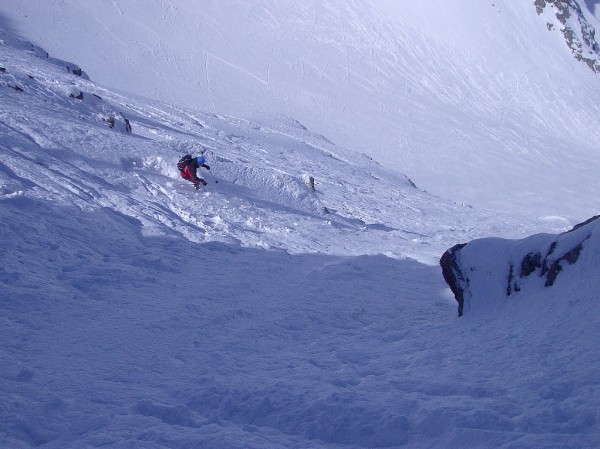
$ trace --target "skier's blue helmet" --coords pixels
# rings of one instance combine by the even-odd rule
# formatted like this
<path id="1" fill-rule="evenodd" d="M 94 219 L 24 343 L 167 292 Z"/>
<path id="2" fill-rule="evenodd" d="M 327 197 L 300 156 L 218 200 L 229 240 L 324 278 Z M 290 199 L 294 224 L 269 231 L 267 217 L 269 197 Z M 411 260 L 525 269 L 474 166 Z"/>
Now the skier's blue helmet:
<path id="1" fill-rule="evenodd" d="M 204 164 L 205 162 L 205 158 L 201 156 L 199 157 L 197 157 L 196 160 L 199 164 Z"/>

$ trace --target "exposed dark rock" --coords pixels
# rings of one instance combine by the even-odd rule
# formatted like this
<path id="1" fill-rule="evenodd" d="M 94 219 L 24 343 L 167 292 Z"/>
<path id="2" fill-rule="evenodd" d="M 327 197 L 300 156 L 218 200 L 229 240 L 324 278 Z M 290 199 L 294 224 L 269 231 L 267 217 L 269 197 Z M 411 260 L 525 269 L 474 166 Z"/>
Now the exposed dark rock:
<path id="1" fill-rule="evenodd" d="M 524 239 L 517 244 L 510 241 L 506 241 L 507 252 L 509 259 L 507 264 L 501 260 L 495 261 L 497 251 L 492 249 L 484 257 L 488 262 L 486 266 L 500 267 L 507 266 L 507 274 L 497 273 L 487 273 L 476 280 L 481 285 L 490 285 L 489 279 L 496 279 L 495 283 L 502 279 L 507 279 L 506 290 L 499 295 L 507 298 L 515 293 L 520 292 L 528 285 L 528 278 L 538 277 L 544 279 L 544 286 L 548 288 L 553 286 L 561 273 L 569 266 L 575 265 L 579 260 L 586 241 L 590 238 L 595 227 L 594 223 L 600 216 L 595 216 L 575 226 L 570 230 L 554 236 L 548 235 L 533 236 L 534 240 Z M 469 275 L 474 276 L 483 262 L 481 258 L 482 249 L 486 248 L 486 239 L 479 239 L 472 251 L 466 251 L 472 256 L 462 255 L 466 248 L 475 243 L 456 245 L 444 253 L 440 260 L 443 277 L 453 293 L 459 305 L 459 317 L 463 314 L 465 298 L 475 298 L 475 293 L 470 290 L 475 279 L 469 279 Z M 532 247 L 527 241 L 534 242 L 540 249 L 536 251 L 531 251 Z M 519 248 L 529 248 L 525 254 L 519 254 Z M 488 248 L 499 248 L 495 242 L 495 245 Z"/>
<path id="2" fill-rule="evenodd" d="M 113 115 L 102 119 L 104 121 L 108 124 L 110 128 L 121 132 L 128 133 L 132 133 L 132 126 L 130 120 L 125 117 L 122 113 L 118 112 Z"/>
<path id="3" fill-rule="evenodd" d="M 538 15 L 542 14 L 543 11 L 546 6 L 546 1 L 544 0 L 535 0 L 534 5 L 536 6 L 536 10 Z"/>
<path id="4" fill-rule="evenodd" d="M 24 89 L 18 85 L 13 83 L 10 83 L 6 85 L 16 91 L 20 92 L 24 92 Z"/>
<path id="5" fill-rule="evenodd" d="M 521 269 L 520 276 L 521 278 L 526 277 L 533 273 L 536 270 L 542 267 L 541 253 L 528 253 L 523 259 L 521 265 Z"/>
<path id="6" fill-rule="evenodd" d="M 584 62 L 595 72 L 600 72 L 600 46 L 597 42 L 595 36 L 595 30 L 587 21 L 579 4 L 576 0 L 535 0 L 534 3 L 538 15 L 544 13 L 548 7 L 556 18 L 556 23 L 547 22 L 547 28 L 551 31 L 557 26 L 562 33 L 568 46 L 577 60 Z"/>
<path id="7" fill-rule="evenodd" d="M 592 222 L 600 218 L 600 215 L 596 215 L 585 221 L 574 226 L 571 230 L 567 231 L 567 233 L 569 233 L 577 230 L 582 227 L 587 225 Z"/>
<path id="8" fill-rule="evenodd" d="M 553 254 L 557 246 L 557 242 L 555 241 L 550 245 L 550 249 L 548 251 L 547 256 L 549 256 Z"/>
<path id="9" fill-rule="evenodd" d="M 67 72 L 85 79 L 89 79 L 89 78 L 85 72 L 79 66 L 66 62 L 59 60 L 55 60 L 57 64 L 58 64 L 62 63 Z"/>
<path id="10" fill-rule="evenodd" d="M 536 272 L 538 272 L 539 277 L 545 277 L 545 286 L 549 287 L 553 285 L 558 275 L 563 269 L 563 262 L 567 262 L 570 266 L 577 262 L 580 253 L 583 247 L 583 243 L 590 236 L 588 235 L 576 246 L 561 256 L 555 259 L 551 257 L 555 252 L 558 245 L 557 240 L 551 243 L 545 255 L 541 252 L 529 253 L 522 258 L 521 265 L 520 279 L 526 278 Z M 520 286 L 519 281 L 515 280 L 512 271 L 509 275 L 509 281 L 514 291 L 520 291 Z M 560 235 L 567 234 L 595 220 L 595 218 L 575 226 L 572 230 L 566 232 Z M 509 288 L 508 297 L 512 293 Z"/>
<path id="11" fill-rule="evenodd" d="M 73 93 L 70 94 L 69 97 L 72 98 L 80 100 L 82 100 L 84 99 L 84 95 L 83 92 L 79 92 L 77 95 Z"/>
<path id="12" fill-rule="evenodd" d="M 553 285 L 558 275 L 563 268 L 561 262 L 565 261 L 572 265 L 577 261 L 580 253 L 583 247 L 581 243 L 572 249 L 563 256 L 552 263 L 547 270 L 545 286 L 549 287 Z"/>
<path id="13" fill-rule="evenodd" d="M 457 261 L 458 253 L 467 244 L 457 244 L 443 254 L 440 260 L 440 265 L 442 269 L 442 274 L 446 282 L 453 293 L 455 298 L 458 303 L 458 315 L 460 318 L 463 314 L 464 300 L 464 289 L 468 284 L 468 278 L 463 274 Z"/>
<path id="14" fill-rule="evenodd" d="M 510 267 L 509 274 L 509 278 L 506 293 L 507 296 L 510 296 L 513 290 L 513 288 L 517 289 L 518 285 L 516 284 L 514 285 L 511 283 L 514 276 L 514 265 L 511 264 Z"/>

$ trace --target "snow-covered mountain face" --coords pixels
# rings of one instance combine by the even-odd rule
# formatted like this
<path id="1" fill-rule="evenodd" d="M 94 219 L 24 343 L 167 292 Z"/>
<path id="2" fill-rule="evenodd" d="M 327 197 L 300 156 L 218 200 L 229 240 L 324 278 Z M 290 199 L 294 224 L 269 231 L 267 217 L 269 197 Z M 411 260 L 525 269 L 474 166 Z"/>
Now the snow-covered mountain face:
<path id="1" fill-rule="evenodd" d="M 322 136 L 311 132 L 298 122 L 282 116 L 257 117 L 252 121 L 203 113 L 188 113 L 177 107 L 149 104 L 142 100 L 116 94 L 86 79 L 85 73 L 72 64 L 49 58 L 44 50 L 4 33 L 1 60 L 0 86 L 3 90 L 1 191 L 7 199 L 23 196 L 64 205 L 75 205 L 85 210 L 106 208 L 141 221 L 146 235 L 179 235 L 195 242 L 238 242 L 244 246 L 279 249 L 291 252 L 327 253 L 341 255 L 387 254 L 393 257 L 410 257 L 434 264 L 442 251 L 454 243 L 495 232 L 497 219 L 452 202 L 445 201 L 419 190 L 406 176 L 386 169 L 366 156 L 342 150 Z M 178 175 L 176 163 L 182 154 L 203 152 L 219 181 L 218 188 L 210 172 L 204 174 L 213 186 L 195 195 Z M 508 235 L 519 236 L 539 228 L 561 229 L 569 223 L 560 219 L 525 220 L 518 215 L 499 215 L 516 226 Z M 314 178 L 314 190 L 308 180 Z"/>
<path id="2" fill-rule="evenodd" d="M 238 0 L 197 2 L 188 0 L 149 2 L 138 0 L 94 2 L 50 1 L 40 3 L 7 0 L 0 8 L 7 26 L 34 42 L 41 42 L 55 56 L 79 62 L 94 80 L 124 91 L 135 92 L 190 108 L 241 117 L 267 113 L 283 114 L 328 137 L 339 146 L 370 155 L 385 166 L 405 173 L 423 190 L 495 211 L 507 204 L 536 217 L 559 216 L 580 221 L 594 214 L 600 186 L 595 175 L 598 171 L 600 79 L 585 63 L 577 62 L 550 10 L 561 2 L 548 2 L 541 16 L 534 1 L 494 1 L 464 0 L 458 8 L 446 1 L 406 2 L 353 0 L 348 2 L 247 1 Z M 589 12 L 582 12 L 591 25 L 597 24 Z M 534 186 L 546 185 L 544 191 L 536 191 Z M 553 31 L 546 24 L 556 22 Z"/>
<path id="3" fill-rule="evenodd" d="M 314 129 L 365 139 L 356 122 L 341 120 L 364 108 L 358 119 L 375 123 L 400 104 L 394 94 L 374 108 L 370 77 L 357 78 L 361 53 L 350 51 L 368 37 L 394 28 L 384 19 L 361 29 L 360 22 L 378 11 L 360 2 L 314 3 L 314 42 L 305 55 L 316 64 L 304 66 L 311 83 L 297 84 L 285 69 L 278 52 L 307 30 L 292 26 L 273 49 L 268 80 L 253 70 L 261 66 L 260 30 L 274 30 L 297 4 L 249 2 L 241 13 L 225 2 L 203 2 L 214 31 L 244 14 L 253 27 L 244 53 L 231 44 L 243 37 L 230 31 L 205 61 L 215 108 L 255 106 L 252 94 L 273 107 L 248 119 L 163 104 L 96 84 L 93 64 L 73 65 L 61 52 L 45 51 L 42 37 L 34 45 L 3 32 L 0 41 L 0 448 L 253 448 L 257 449 L 410 447 L 415 449 L 459 447 L 596 448 L 600 433 L 597 343 L 599 330 L 595 283 L 587 281 L 597 264 L 590 238 L 583 245 L 584 279 L 567 265 L 555 284 L 562 295 L 546 298 L 535 277 L 520 282 L 518 303 L 455 319 L 455 306 L 436 264 L 440 254 L 452 244 L 489 236 L 520 238 L 541 230 L 563 232 L 594 204 L 593 159 L 576 132 L 554 139 L 568 120 L 587 119 L 594 110 L 582 92 L 593 94 L 593 72 L 573 58 L 561 35 L 544 30 L 548 47 L 564 53 L 549 53 L 566 80 L 586 81 L 568 90 L 561 109 L 551 103 L 565 92 L 552 90 L 547 102 L 506 106 L 499 121 L 477 97 L 492 101 L 502 91 L 508 100 L 544 98 L 534 75 L 520 90 L 497 91 L 508 80 L 498 73 L 463 103 L 484 105 L 478 110 L 450 108 L 464 86 L 477 84 L 486 46 L 472 49 L 472 71 L 444 64 L 464 51 L 433 53 L 447 38 L 467 42 L 469 33 L 414 5 L 406 5 L 406 21 L 420 23 L 427 36 L 408 24 L 402 41 L 387 41 L 384 60 L 398 56 L 419 66 L 377 63 L 373 65 L 390 84 L 400 69 L 406 74 L 405 106 L 390 115 L 403 117 L 413 144 L 439 173 L 417 186 L 401 171 L 336 144 Z M 166 74 L 168 93 L 195 97 L 181 73 L 153 63 L 164 56 L 153 41 L 129 40 L 137 28 L 173 39 L 179 49 L 173 14 L 185 26 L 181 2 L 146 2 L 131 15 L 132 2 L 63 2 L 11 2 L 12 19 L 2 18 L 2 25 L 15 30 L 26 21 L 37 26 L 17 34 L 43 32 L 69 35 L 61 46 L 80 49 L 71 31 L 94 33 L 123 45 L 82 51 L 89 62 L 133 49 L 127 68 L 105 64 L 113 82 L 129 76 L 130 88 L 141 91 L 157 81 L 150 74 Z M 499 163 L 500 148 L 509 150 L 514 179 L 528 187 L 521 198 L 498 195 L 493 213 L 423 192 L 419 187 L 452 196 L 445 175 L 471 167 L 474 184 Z M 201 172 L 209 184 L 198 192 L 180 178 L 175 164 L 182 154 L 204 152 L 212 172 Z M 457 161 L 441 149 L 465 155 L 464 140 L 480 138 L 495 130 L 496 147 Z M 474 3 L 465 17 L 440 2 L 428 3 L 451 20 L 460 17 L 484 33 L 485 23 L 474 20 L 488 8 Z M 555 122 L 537 121 L 531 152 L 514 150 L 536 108 Z M 296 100 L 306 99 L 313 128 L 289 114 L 274 113 L 284 104 L 301 115 Z M 469 275 L 478 286 L 503 274 L 481 271 Z M 506 64 L 510 51 L 500 49 L 486 64 Z M 125 18 L 130 28 L 117 30 L 107 10 Z M 391 95 L 399 85 L 380 83 L 381 92 Z M 573 190 L 574 172 L 589 185 Z M 560 210 L 557 215 L 535 215 L 546 207 Z M 162 10 L 162 27 L 148 28 Z M 432 95 L 448 80 L 446 95 Z M 589 123 L 583 120 L 578 131 L 589 131 Z M 454 140 L 448 138 L 449 123 L 456 132 Z M 170 49 L 166 61 L 179 61 Z M 494 18 L 513 10 L 495 10 Z M 443 78 L 438 67 L 451 68 Z M 556 86 L 556 78 L 540 78 Z"/>

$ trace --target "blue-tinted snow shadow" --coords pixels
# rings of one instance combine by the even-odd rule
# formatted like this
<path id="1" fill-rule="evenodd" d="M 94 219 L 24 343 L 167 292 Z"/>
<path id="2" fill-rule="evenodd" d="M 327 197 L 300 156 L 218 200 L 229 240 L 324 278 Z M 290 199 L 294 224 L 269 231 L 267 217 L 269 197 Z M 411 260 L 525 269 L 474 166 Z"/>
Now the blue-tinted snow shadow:
<path id="1" fill-rule="evenodd" d="M 592 12 L 594 15 L 596 7 L 600 4 L 600 0 L 585 0 L 585 4 L 591 13 Z"/>
<path id="2" fill-rule="evenodd" d="M 440 291 L 445 287 L 439 269 L 410 260 L 398 260 L 380 256 L 340 257 L 318 254 L 290 254 L 221 243 L 193 244 L 177 235 L 146 237 L 138 220 L 106 208 L 88 212 L 20 197 L 0 198 L 0 404 L 19 404 L 0 408 L 0 427 L 11 447 L 49 446 L 98 447 L 112 441 L 126 441 L 132 434 L 143 435 L 145 445 L 199 446 L 236 447 L 243 441 L 248 447 L 265 447 L 264 441 L 275 441 L 274 447 L 312 446 L 304 440 L 362 447 L 394 447 L 427 441 L 427 447 L 462 447 L 506 446 L 517 441 L 555 442 L 557 447 L 593 447 L 595 420 L 563 417 L 557 422 L 544 420 L 545 407 L 520 416 L 515 410 L 531 410 L 540 401 L 536 393 L 522 399 L 506 391 L 502 373 L 493 378 L 498 369 L 486 345 L 509 342 L 503 338 L 490 340 L 486 326 L 464 327 L 465 321 L 456 319 L 456 308 Z M 459 349 L 474 339 L 488 359 Z M 572 384 L 559 392 L 562 398 L 576 399 L 579 389 Z M 593 417 L 596 409 L 584 404 L 572 414 Z M 568 418 L 570 432 L 556 433 Z M 543 385 L 548 377 L 538 376 Z"/>
<path id="3" fill-rule="evenodd" d="M 4 14 L 0 13 L 0 29 L 12 34 L 15 34 L 14 24 L 13 21 L 6 16 Z"/>
<path id="4" fill-rule="evenodd" d="M 0 199 L 0 245 L 3 249 L 0 283 L 2 325 L 0 329 L 0 359 L 9 361 L 0 368 L 0 401 L 18 398 L 19 409 L 0 413 L 0 424 L 15 441 L 38 445 L 64 439 L 86 445 L 100 433 L 118 432 L 129 412 L 140 418 L 126 425 L 146 429 L 148 417 L 159 420 L 152 425 L 197 427 L 215 413 L 213 401 L 227 401 L 242 385 L 254 392 L 243 401 L 254 401 L 268 389 L 273 408 L 251 403 L 237 404 L 215 417 L 241 426 L 266 426 L 284 435 L 343 443 L 353 439 L 368 445 L 406 442 L 410 428 L 404 415 L 388 420 L 391 413 L 383 404 L 353 405 L 368 399 L 369 391 L 347 394 L 349 388 L 357 388 L 366 377 L 386 375 L 387 367 L 401 360 L 396 347 L 411 327 L 429 320 L 455 322 L 455 308 L 439 297 L 443 284 L 438 268 L 382 256 L 340 257 L 318 254 L 293 255 L 220 243 L 193 244 L 178 236 L 145 237 L 139 221 L 106 208 L 86 213 L 74 207 L 61 207 L 21 197 Z M 190 396 L 173 408 L 155 400 L 168 391 Z M 320 399 L 306 393 L 311 390 L 326 394 Z M 326 429 L 333 426 L 339 429 L 333 434 Z M 95 403 L 91 413 L 87 401 Z M 89 428 L 90 419 L 99 424 Z"/>

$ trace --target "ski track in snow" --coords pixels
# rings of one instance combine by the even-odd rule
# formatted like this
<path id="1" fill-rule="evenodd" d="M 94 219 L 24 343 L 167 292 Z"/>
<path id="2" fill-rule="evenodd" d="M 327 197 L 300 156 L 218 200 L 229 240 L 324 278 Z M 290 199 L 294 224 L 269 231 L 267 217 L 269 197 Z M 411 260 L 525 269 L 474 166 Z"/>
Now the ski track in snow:
<path id="1" fill-rule="evenodd" d="M 339 20 L 340 34 L 342 42 L 344 49 L 346 64 L 346 83 L 350 85 L 350 65 L 348 51 L 348 46 L 346 42 L 346 37 L 343 23 L 342 18 L 342 13 L 340 4 L 339 0 L 336 0 L 336 3 Z"/>
<path id="2" fill-rule="evenodd" d="M 206 55 L 226 65 L 247 75 L 265 85 L 269 84 L 268 80 L 266 80 L 237 65 L 211 53 L 212 52 L 205 51 Z"/>
<path id="3" fill-rule="evenodd" d="M 205 62 L 204 67 L 205 73 L 205 77 L 207 88 L 209 92 L 210 104 L 211 102 L 213 113 L 217 115 L 216 103 L 215 105 L 214 96 L 212 89 L 209 70 L 209 54 L 205 52 Z"/>
<path id="4" fill-rule="evenodd" d="M 115 0 L 111 0 L 111 2 L 119 14 L 119 15 L 123 16 L 124 15 L 123 11 L 120 7 L 117 1 Z"/>
<path id="5" fill-rule="evenodd" d="M 280 43 L 283 40 L 290 30 L 290 28 L 286 28 L 281 34 L 270 50 L 267 65 L 267 84 L 270 84 L 271 76 L 271 67 L 273 59 L 273 56 L 277 47 Z M 293 2 L 287 11 L 293 11 L 296 7 L 298 2 Z"/>

